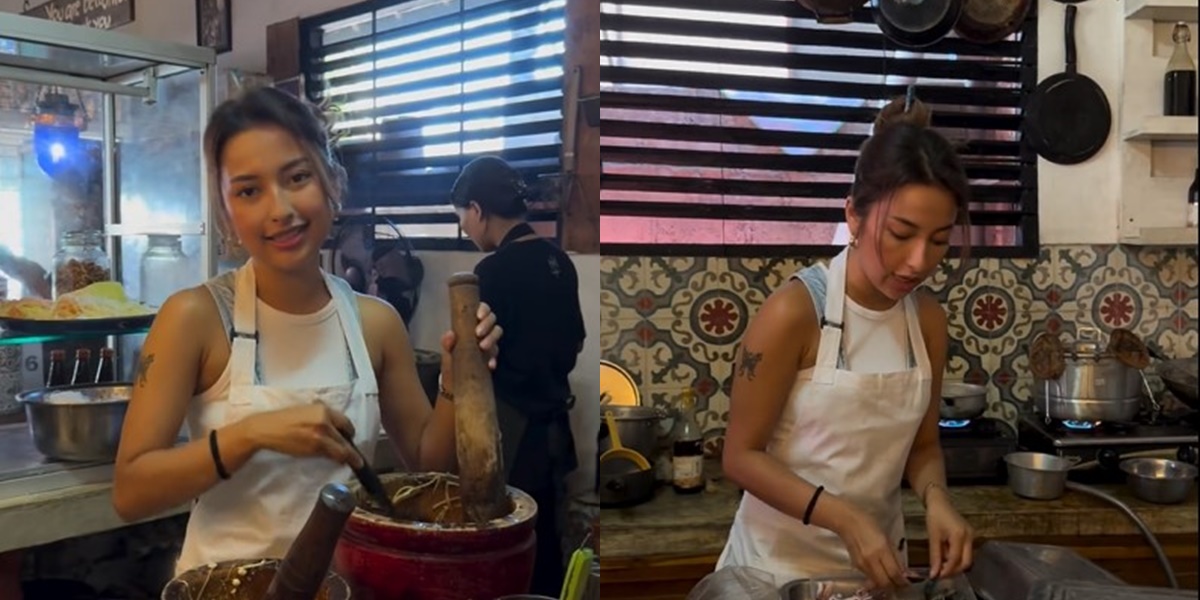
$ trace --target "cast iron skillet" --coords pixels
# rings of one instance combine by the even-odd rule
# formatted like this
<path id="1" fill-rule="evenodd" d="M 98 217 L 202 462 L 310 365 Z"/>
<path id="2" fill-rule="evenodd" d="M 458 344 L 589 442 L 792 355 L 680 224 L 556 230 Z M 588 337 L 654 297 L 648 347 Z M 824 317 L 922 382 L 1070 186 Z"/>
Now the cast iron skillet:
<path id="1" fill-rule="evenodd" d="M 797 0 L 798 4 L 812 12 L 817 22 L 826 25 L 847 24 L 852 22 L 852 15 L 853 11 L 865 5 L 868 0 Z"/>
<path id="2" fill-rule="evenodd" d="M 885 36 L 899 45 L 910 48 L 922 48 L 938 42 L 952 30 L 962 11 L 962 0 L 873 0 L 873 18 Z"/>
<path id="3" fill-rule="evenodd" d="M 1002 41 L 1020 29 L 1025 21 L 1032 4 L 1031 0 L 963 0 L 962 13 L 953 29 L 961 39 L 980 44 L 990 44 Z"/>
<path id="4" fill-rule="evenodd" d="M 1105 144 L 1112 126 L 1111 108 L 1105 94 L 1095 81 L 1077 71 L 1075 36 L 1075 20 L 1077 7 L 1070 3 L 1065 10 L 1066 70 L 1042 80 L 1024 107 L 1024 136 L 1038 155 L 1053 163 L 1067 165 L 1082 163 L 1097 154 Z"/>

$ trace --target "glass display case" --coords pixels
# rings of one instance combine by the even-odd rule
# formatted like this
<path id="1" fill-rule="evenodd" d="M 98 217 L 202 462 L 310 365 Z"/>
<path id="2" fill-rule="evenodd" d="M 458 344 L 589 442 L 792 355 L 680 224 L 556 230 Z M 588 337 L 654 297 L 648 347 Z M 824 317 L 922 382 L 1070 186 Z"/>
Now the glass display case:
<path id="1" fill-rule="evenodd" d="M 217 272 L 217 247 L 202 155 L 202 132 L 216 95 L 215 52 L 207 48 L 161 42 L 123 34 L 0 12 L 0 281 L 6 284 L 8 299 L 53 297 L 56 283 L 73 287 L 106 276 L 121 284 L 126 297 L 153 307 L 173 291 L 202 282 Z M 91 326 L 81 331 L 67 319 L 39 332 L 0 323 L 0 349 L 24 347 L 25 359 L 5 355 L 0 366 L 21 364 L 22 375 L 0 373 L 0 386 L 28 388 L 43 376 L 39 358 L 53 346 L 124 345 L 123 337 L 138 345 L 149 324 L 149 318 L 108 328 Z"/>

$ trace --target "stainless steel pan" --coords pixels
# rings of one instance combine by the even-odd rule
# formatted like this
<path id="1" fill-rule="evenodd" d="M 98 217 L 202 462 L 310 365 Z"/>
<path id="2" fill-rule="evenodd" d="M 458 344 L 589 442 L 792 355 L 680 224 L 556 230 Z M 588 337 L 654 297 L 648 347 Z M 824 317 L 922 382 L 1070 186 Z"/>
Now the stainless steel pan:
<path id="1" fill-rule="evenodd" d="M 964 420 L 977 418 L 987 410 L 987 390 L 985 386 L 954 382 L 946 382 L 942 384 L 939 417 L 944 420 Z"/>

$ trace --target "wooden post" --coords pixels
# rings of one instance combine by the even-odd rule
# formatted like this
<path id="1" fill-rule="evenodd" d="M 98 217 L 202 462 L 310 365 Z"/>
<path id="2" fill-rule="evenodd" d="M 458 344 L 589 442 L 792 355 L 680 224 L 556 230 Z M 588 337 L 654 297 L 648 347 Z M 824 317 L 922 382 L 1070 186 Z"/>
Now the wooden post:
<path id="1" fill-rule="evenodd" d="M 485 357 L 479 347 L 475 330 L 478 324 L 477 313 L 480 302 L 477 276 L 470 273 L 457 273 L 448 280 L 452 329 L 457 339 L 452 356 L 456 437 L 456 447 L 462 504 L 467 519 L 479 523 L 506 516 L 512 512 L 512 504 L 507 494 L 492 381 Z"/>

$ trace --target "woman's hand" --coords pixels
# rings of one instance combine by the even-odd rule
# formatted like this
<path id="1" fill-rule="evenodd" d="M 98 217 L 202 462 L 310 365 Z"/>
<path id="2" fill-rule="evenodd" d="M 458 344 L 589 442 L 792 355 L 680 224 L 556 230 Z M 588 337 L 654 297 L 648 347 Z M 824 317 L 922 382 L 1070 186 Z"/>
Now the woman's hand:
<path id="1" fill-rule="evenodd" d="M 268 449 L 284 454 L 300 457 L 324 456 L 338 463 L 347 464 L 354 468 L 360 467 L 362 463 L 361 457 L 347 440 L 354 437 L 354 426 L 345 415 L 320 402 L 310 404 L 254 414 L 230 426 L 227 431 L 234 435 L 245 436 L 255 449 Z M 219 444 L 222 438 L 218 433 Z"/>
<path id="2" fill-rule="evenodd" d="M 953 577 L 963 572 L 971 566 L 973 559 L 972 553 L 973 549 L 974 532 L 970 526 L 953 507 L 945 490 L 937 486 L 931 486 L 926 497 L 926 522 L 928 535 L 930 558 L 930 579 Z"/>
<path id="3" fill-rule="evenodd" d="M 836 532 L 848 549 L 853 566 L 869 578 L 873 587 L 882 590 L 898 589 L 909 585 L 900 558 L 898 550 L 889 540 L 872 517 L 864 512 L 847 504 L 849 513 L 845 518 L 839 519 L 843 524 Z"/>
<path id="4" fill-rule="evenodd" d="M 478 323 L 475 332 L 481 350 L 487 358 L 488 368 L 494 370 L 496 367 L 496 358 L 498 354 L 498 341 L 502 337 L 503 331 L 490 307 L 486 303 L 480 302 L 477 314 Z M 456 342 L 455 333 L 451 330 L 443 334 L 441 341 L 443 351 L 442 355 L 441 376 L 443 388 L 452 393 L 453 377 L 452 352 Z"/>

